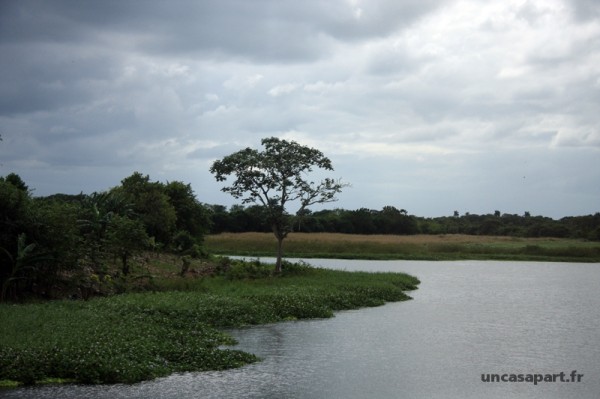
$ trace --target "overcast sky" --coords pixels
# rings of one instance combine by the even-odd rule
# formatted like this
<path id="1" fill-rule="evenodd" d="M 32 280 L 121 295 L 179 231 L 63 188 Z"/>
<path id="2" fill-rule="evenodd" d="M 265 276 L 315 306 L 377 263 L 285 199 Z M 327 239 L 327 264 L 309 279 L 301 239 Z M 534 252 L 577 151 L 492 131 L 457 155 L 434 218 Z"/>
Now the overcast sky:
<path id="1" fill-rule="evenodd" d="M 335 171 L 328 175 L 353 184 L 327 207 L 380 209 L 389 204 L 419 216 L 446 216 L 456 211 L 483 214 L 495 212 L 540 215 L 556 218 L 600 212 L 600 3 L 596 0 L 353 0 L 45 1 L 0 1 L 0 175 L 17 172 L 37 195 L 105 191 L 136 170 L 162 182 L 178 180 L 191 184 L 201 202 L 228 205 L 235 203 L 207 171 L 214 160 L 248 146 L 259 148 L 261 138 L 275 136 L 320 149 L 332 161 Z"/>

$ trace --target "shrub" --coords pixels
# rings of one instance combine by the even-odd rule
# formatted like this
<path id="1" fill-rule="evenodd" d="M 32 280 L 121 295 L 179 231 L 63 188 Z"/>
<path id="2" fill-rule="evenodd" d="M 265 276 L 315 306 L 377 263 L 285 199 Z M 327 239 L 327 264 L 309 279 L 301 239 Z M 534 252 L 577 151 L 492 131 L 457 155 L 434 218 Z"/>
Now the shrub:
<path id="1" fill-rule="evenodd" d="M 272 267 L 268 265 L 262 264 L 257 260 L 250 262 L 243 261 L 239 261 L 233 262 L 228 270 L 225 275 L 227 279 L 232 280 L 255 279 L 263 278 L 267 277 L 272 276 Z"/>

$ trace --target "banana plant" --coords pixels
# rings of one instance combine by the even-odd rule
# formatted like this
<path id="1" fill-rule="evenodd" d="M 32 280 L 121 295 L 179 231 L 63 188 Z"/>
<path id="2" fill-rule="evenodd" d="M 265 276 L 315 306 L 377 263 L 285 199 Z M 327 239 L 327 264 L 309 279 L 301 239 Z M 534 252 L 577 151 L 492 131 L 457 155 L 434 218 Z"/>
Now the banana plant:
<path id="1" fill-rule="evenodd" d="M 85 217 L 77 221 L 78 222 L 84 236 L 89 243 L 90 253 L 90 260 L 96 270 L 100 268 L 101 259 L 105 244 L 107 232 L 113 218 L 117 215 L 129 216 L 133 213 L 131 204 L 126 201 L 125 197 L 116 193 L 94 193 L 84 201 L 83 206 L 88 210 Z"/>
<path id="2" fill-rule="evenodd" d="M 34 253 L 36 247 L 35 243 L 27 244 L 27 238 L 25 233 L 18 234 L 16 257 L 7 249 L 0 247 L 0 250 L 6 254 L 10 262 L 10 272 L 6 279 L 2 283 L 0 294 L 0 300 L 4 301 L 8 292 L 9 287 L 14 281 L 26 279 L 25 273 L 28 271 L 35 271 L 39 262 L 50 259 L 50 257 L 44 254 L 38 254 Z"/>

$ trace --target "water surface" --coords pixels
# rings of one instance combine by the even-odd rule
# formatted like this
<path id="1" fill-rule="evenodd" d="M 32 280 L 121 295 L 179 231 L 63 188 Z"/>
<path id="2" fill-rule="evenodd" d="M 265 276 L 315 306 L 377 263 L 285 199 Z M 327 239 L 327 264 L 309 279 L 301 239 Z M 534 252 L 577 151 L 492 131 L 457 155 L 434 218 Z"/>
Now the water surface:
<path id="1" fill-rule="evenodd" d="M 382 271 L 403 271 L 417 276 L 422 282 L 418 290 L 409 293 L 415 300 L 389 304 L 379 307 L 337 313 L 335 318 L 274 324 L 230 331 L 239 341 L 238 348 L 262 356 L 262 362 L 231 371 L 181 374 L 133 385 L 39 387 L 0 392 L 1 397 L 39 398 L 387 398 L 599 398 L 600 391 L 600 264 L 472 261 L 453 262 L 310 260 L 314 265 L 351 270 Z M 527 373 L 555 374 L 564 372 L 569 379 L 572 369 L 583 375 L 581 382 L 529 383 L 488 383 L 480 381 L 483 373 Z"/>

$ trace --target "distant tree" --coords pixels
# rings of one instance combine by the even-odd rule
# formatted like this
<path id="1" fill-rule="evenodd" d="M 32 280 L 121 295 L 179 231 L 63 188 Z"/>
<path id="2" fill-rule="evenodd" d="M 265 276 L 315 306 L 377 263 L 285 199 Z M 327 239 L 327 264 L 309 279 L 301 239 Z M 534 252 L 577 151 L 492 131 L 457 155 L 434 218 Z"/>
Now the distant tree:
<path id="1" fill-rule="evenodd" d="M 230 207 L 229 212 L 231 219 L 231 227 L 230 231 L 234 232 L 257 231 L 253 228 L 252 221 L 250 216 L 243 205 L 236 204 Z"/>
<path id="2" fill-rule="evenodd" d="M 6 182 L 11 184 L 17 188 L 23 191 L 28 192 L 28 187 L 23 180 L 22 180 L 20 176 L 14 173 L 9 173 L 4 179 Z"/>
<path id="3" fill-rule="evenodd" d="M 320 151 L 294 142 L 272 137 L 261 140 L 264 151 L 248 148 L 234 153 L 214 162 L 210 169 L 217 181 L 226 181 L 229 176 L 235 176 L 235 182 L 221 189 L 244 203 L 253 203 L 264 207 L 268 221 L 277 240 L 277 260 L 275 268 L 276 272 L 281 272 L 283 241 L 292 229 L 294 217 L 287 212 L 287 207 L 293 204 L 297 206 L 296 215 L 303 214 L 306 208 L 314 204 L 336 201 L 335 195 L 339 193 L 345 185 L 338 180 L 327 178 L 318 183 L 308 180 L 307 174 L 315 167 L 326 170 L 333 170 L 330 160 Z"/>
<path id="4" fill-rule="evenodd" d="M 76 219 L 80 208 L 75 204 L 68 204 L 31 197 L 24 183 L 16 185 L 0 178 L 0 284 L 3 292 L 0 296 L 11 299 L 17 299 L 23 295 L 31 294 L 52 297 L 52 290 L 67 277 L 69 273 L 79 267 L 80 246 L 81 240 Z"/>
<path id="5" fill-rule="evenodd" d="M 301 231 L 302 229 L 302 223 L 307 217 L 311 215 L 312 211 L 308 209 L 304 209 L 304 210 L 297 213 L 298 218 L 297 219 L 298 231 Z"/>
<path id="6" fill-rule="evenodd" d="M 38 293 L 47 297 L 54 297 L 53 293 L 58 287 L 58 292 L 61 292 L 60 286 L 70 285 L 70 281 L 74 273 L 82 269 L 83 265 L 81 261 L 84 254 L 84 243 L 81 236 L 78 218 L 81 212 L 81 206 L 76 203 L 69 203 L 57 201 L 46 201 L 36 198 L 33 203 L 33 210 L 35 221 L 28 237 L 37 244 L 35 251 L 37 258 L 37 274 L 35 278 L 35 286 Z"/>
<path id="7" fill-rule="evenodd" d="M 80 203 L 81 208 L 79 213 L 78 223 L 81 235 L 85 243 L 85 254 L 84 258 L 96 273 L 103 270 L 105 266 L 103 262 L 104 248 L 107 230 L 113 216 L 120 213 L 125 214 L 131 214 L 132 209 L 121 193 L 115 192 L 95 192 L 90 195 L 82 197 Z"/>
<path id="8" fill-rule="evenodd" d="M 404 221 L 407 217 L 407 211 L 404 209 L 399 210 L 393 206 L 384 206 L 381 211 L 376 214 L 375 220 L 377 224 L 377 229 L 376 233 L 393 234 L 405 234 L 404 227 Z"/>
<path id="9" fill-rule="evenodd" d="M 33 223 L 32 210 L 32 201 L 28 193 L 7 182 L 3 177 L 0 180 L 0 284 L 4 292 L 1 296 L 5 296 L 9 285 L 21 278 L 23 260 L 24 248 L 27 247 L 22 240 L 30 230 Z M 29 249 L 27 253 L 32 252 Z"/>
<path id="10" fill-rule="evenodd" d="M 494 218 L 486 218 L 482 222 L 478 223 L 478 228 L 476 232 L 479 235 L 498 235 L 502 225 L 500 221 Z"/>
<path id="11" fill-rule="evenodd" d="M 204 204 L 209 213 L 209 216 L 211 220 L 210 227 L 210 233 L 220 233 L 232 230 L 231 220 L 231 216 L 227 210 L 226 206 L 214 204 L 208 205 Z"/>
<path id="12" fill-rule="evenodd" d="M 378 214 L 376 219 L 378 226 L 376 233 L 395 234 L 415 234 L 419 231 L 419 227 L 414 217 L 408 215 L 408 212 L 404 209 L 399 210 L 392 206 L 385 206 Z"/>
<path id="13" fill-rule="evenodd" d="M 348 215 L 351 223 L 353 227 L 352 233 L 361 234 L 374 234 L 377 232 L 377 228 L 375 224 L 375 216 L 379 214 L 378 211 L 365 208 L 360 208 L 360 209 L 353 211 Z"/>
<path id="14" fill-rule="evenodd" d="M 166 245 L 170 244 L 176 229 L 177 215 L 175 208 L 171 203 L 171 199 L 167 194 L 164 185 L 159 182 L 150 182 L 149 175 L 144 175 L 135 171 L 132 175 L 122 180 L 120 186 L 112 189 L 110 193 L 117 193 L 124 196 L 133 206 L 133 210 L 136 216 L 144 225 L 147 232 L 150 237 L 154 237 L 159 242 Z"/>
<path id="15" fill-rule="evenodd" d="M 134 220 L 118 215 L 114 215 L 111 220 L 107 230 L 107 246 L 113 254 L 121 259 L 122 269 L 123 275 L 128 275 L 130 270 L 128 261 L 132 255 L 141 250 L 148 247 L 149 243 L 149 239 L 142 223 L 138 220 Z"/>
<path id="16" fill-rule="evenodd" d="M 185 184 L 179 181 L 174 181 L 166 184 L 164 188 L 169 200 L 175 211 L 176 217 L 176 230 L 179 232 L 187 232 L 198 241 L 202 241 L 204 235 L 209 231 L 210 225 L 210 220 L 208 210 L 198 201 L 190 184 Z"/>
<path id="17" fill-rule="evenodd" d="M 248 228 L 253 231 L 264 232 L 269 232 L 271 229 L 268 220 L 269 220 L 268 215 L 265 211 L 265 208 L 259 205 L 253 205 L 245 208 L 244 212 Z M 296 219 L 300 219 L 301 214 L 296 215 Z"/>

